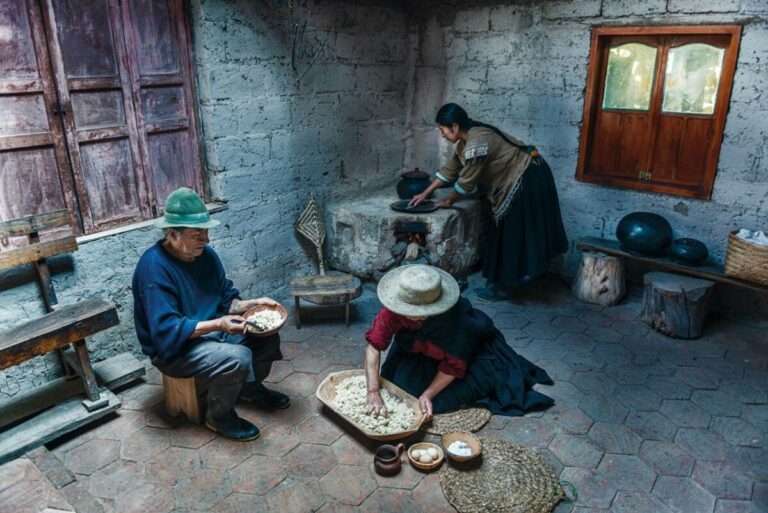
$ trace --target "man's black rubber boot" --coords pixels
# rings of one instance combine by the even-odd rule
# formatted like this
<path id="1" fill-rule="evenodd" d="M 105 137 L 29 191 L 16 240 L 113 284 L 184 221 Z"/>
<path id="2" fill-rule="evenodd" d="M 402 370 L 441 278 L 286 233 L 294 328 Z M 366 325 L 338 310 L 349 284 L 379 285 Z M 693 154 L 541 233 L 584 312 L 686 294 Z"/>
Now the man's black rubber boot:
<path id="1" fill-rule="evenodd" d="M 284 409 L 290 406 L 290 400 L 288 396 L 282 393 L 268 389 L 261 383 L 252 382 L 245 385 L 240 395 L 241 399 L 248 402 L 252 402 L 265 409 Z"/>
<path id="2" fill-rule="evenodd" d="M 215 419 L 207 414 L 205 423 L 207 427 L 227 438 L 237 441 L 248 441 L 256 439 L 260 436 L 259 428 L 250 422 L 239 417 L 233 409 L 224 419 Z"/>

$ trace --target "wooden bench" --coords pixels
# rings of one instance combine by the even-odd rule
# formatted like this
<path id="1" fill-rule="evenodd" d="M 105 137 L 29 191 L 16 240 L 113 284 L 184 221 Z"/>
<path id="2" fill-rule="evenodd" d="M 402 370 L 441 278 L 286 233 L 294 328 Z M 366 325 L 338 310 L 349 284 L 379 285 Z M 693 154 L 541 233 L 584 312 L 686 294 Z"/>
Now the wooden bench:
<path id="1" fill-rule="evenodd" d="M 26 237 L 29 244 L 16 249 L 0 252 L 0 271 L 27 264 L 33 264 L 45 309 L 48 313 L 0 332 L 0 371 L 54 351 L 58 353 L 67 378 L 72 379 L 79 377 L 86 397 L 73 407 L 69 406 L 60 418 L 49 418 L 50 426 L 35 425 L 34 435 L 28 430 L 21 432 L 18 425 L 0 435 L 0 461 L 22 448 L 31 448 L 77 427 L 117 409 L 120 405 L 119 399 L 106 388 L 100 390 L 88 353 L 85 338 L 119 323 L 115 306 L 99 297 L 95 297 L 54 309 L 58 302 L 46 258 L 77 250 L 76 238 L 70 235 L 41 243 L 39 232 L 69 225 L 69 214 L 66 210 L 27 217 L 0 223 L 0 238 Z M 50 407 L 51 403 L 38 399 L 38 404 L 33 405 L 38 411 Z M 4 422 L 12 423 L 3 412 Z M 31 413 L 27 407 L 22 414 L 27 415 Z"/>
<path id="2" fill-rule="evenodd" d="M 763 293 L 768 293 L 768 286 L 732 277 L 726 275 L 722 267 L 708 263 L 697 266 L 691 266 L 677 263 L 666 257 L 659 257 L 643 256 L 630 253 L 622 249 L 618 241 L 593 237 L 588 237 L 579 241 L 576 245 L 577 249 L 584 251 L 599 252 L 623 258 L 639 261 L 666 270 L 695 277 L 744 288 Z"/>
<path id="3" fill-rule="evenodd" d="M 163 374 L 164 399 L 166 412 L 172 417 L 176 417 L 182 414 L 191 422 L 197 424 L 202 424 L 204 409 L 201 391 L 196 378 L 195 377 L 181 378 L 173 377 Z"/>

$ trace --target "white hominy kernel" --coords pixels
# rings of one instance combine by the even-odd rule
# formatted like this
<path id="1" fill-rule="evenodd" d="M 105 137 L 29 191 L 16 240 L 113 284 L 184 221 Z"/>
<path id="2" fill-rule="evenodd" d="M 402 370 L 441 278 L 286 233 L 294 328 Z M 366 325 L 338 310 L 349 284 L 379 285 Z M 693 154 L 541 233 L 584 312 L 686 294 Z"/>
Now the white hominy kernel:
<path id="1" fill-rule="evenodd" d="M 332 402 L 337 409 L 360 426 L 380 434 L 387 434 L 405 431 L 411 427 L 415 419 L 414 411 L 401 399 L 391 394 L 385 389 L 381 388 L 380 393 L 388 412 L 387 416 L 369 414 L 366 410 L 367 391 L 365 377 L 361 375 L 347 378 L 336 385 L 336 394 Z"/>

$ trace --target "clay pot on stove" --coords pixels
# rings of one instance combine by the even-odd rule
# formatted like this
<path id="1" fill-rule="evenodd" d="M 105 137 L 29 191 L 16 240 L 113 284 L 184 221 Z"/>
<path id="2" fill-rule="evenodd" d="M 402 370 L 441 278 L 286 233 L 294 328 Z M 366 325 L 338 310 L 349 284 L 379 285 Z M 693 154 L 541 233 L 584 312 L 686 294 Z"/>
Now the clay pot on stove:
<path id="1" fill-rule="evenodd" d="M 427 189 L 431 182 L 429 174 L 417 168 L 415 169 L 401 174 L 401 179 L 396 186 L 398 197 L 401 199 L 409 199 Z"/>
<path id="2" fill-rule="evenodd" d="M 374 459 L 374 466 L 377 473 L 386 476 L 397 474 L 401 468 L 401 457 L 405 449 L 404 443 L 400 443 L 395 446 L 388 444 L 381 445 L 376 451 Z"/>

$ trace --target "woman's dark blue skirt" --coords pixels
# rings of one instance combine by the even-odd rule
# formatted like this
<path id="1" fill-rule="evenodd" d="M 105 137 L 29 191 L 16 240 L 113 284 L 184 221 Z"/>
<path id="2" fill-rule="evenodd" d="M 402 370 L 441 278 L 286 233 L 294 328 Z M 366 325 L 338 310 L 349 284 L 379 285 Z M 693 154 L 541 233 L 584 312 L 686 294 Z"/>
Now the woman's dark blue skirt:
<path id="1" fill-rule="evenodd" d="M 547 271 L 551 261 L 559 255 L 567 251 L 568 243 L 561 216 L 559 201 L 555 184 L 550 168 L 543 158 L 536 156 L 523 174 L 521 187 L 505 213 L 498 223 L 491 221 L 486 238 L 483 267 L 483 276 L 491 283 L 510 286 L 528 282 Z"/>
<path id="2" fill-rule="evenodd" d="M 470 406 L 484 406 L 496 415 L 519 416 L 529 411 L 544 409 L 555 403 L 551 398 L 532 389 L 534 384 L 554 384 L 545 371 L 518 354 L 507 345 L 502 334 L 497 329 L 478 354 L 471 362 L 463 379 L 456 379 L 433 399 L 433 413 L 442 413 Z M 418 353 L 409 353 L 398 344 L 396 336 L 381 370 L 381 375 L 415 397 L 419 397 L 430 384 L 438 371 L 438 361 Z"/>

